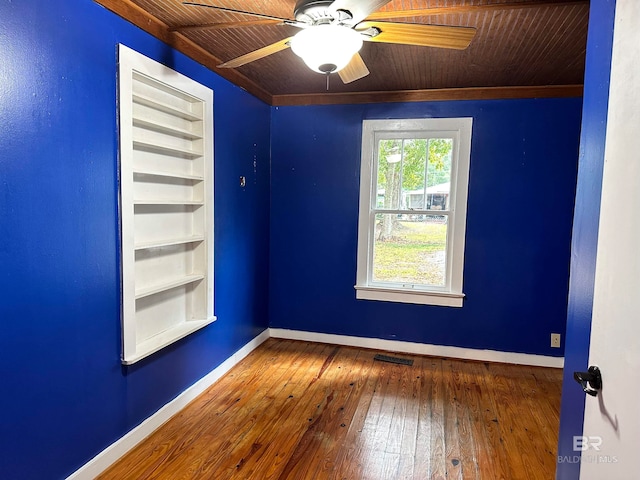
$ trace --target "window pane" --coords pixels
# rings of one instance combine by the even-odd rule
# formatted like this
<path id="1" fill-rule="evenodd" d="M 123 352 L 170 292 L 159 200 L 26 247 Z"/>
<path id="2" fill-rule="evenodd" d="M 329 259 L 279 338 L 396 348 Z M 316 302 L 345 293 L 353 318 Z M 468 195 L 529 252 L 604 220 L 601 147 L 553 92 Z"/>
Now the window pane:
<path id="1" fill-rule="evenodd" d="M 446 259 L 447 215 L 404 214 L 403 215 L 389 214 L 376 214 L 376 220 L 374 242 L 372 281 L 377 282 L 396 283 L 406 285 L 419 285 L 445 286 Z"/>
<path id="2" fill-rule="evenodd" d="M 450 187 L 451 175 L 451 164 L 453 145 L 453 140 L 450 138 L 433 138 L 428 140 L 428 153 L 426 209 L 437 210 L 449 210 Z"/>
<path id="3" fill-rule="evenodd" d="M 376 207 L 387 209 L 400 209 L 400 193 L 402 146 L 402 140 L 398 139 L 391 139 L 389 140 L 380 140 L 378 147 L 377 195 Z"/>
<path id="4" fill-rule="evenodd" d="M 408 139 L 403 141 L 402 172 L 402 203 L 401 208 L 414 210 L 419 209 L 421 210 L 425 208 L 425 175 L 427 154 L 427 140 L 423 139 Z"/>

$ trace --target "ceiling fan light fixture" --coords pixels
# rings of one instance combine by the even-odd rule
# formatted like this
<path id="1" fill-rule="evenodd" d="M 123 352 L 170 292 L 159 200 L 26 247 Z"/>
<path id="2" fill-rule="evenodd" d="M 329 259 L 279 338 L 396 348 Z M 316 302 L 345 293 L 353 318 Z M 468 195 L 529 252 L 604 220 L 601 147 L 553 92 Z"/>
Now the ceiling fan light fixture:
<path id="1" fill-rule="evenodd" d="M 291 39 L 290 46 L 294 53 L 303 59 L 309 68 L 319 73 L 327 74 L 337 72 L 347 66 L 351 59 L 361 48 L 363 44 L 362 36 L 357 32 L 349 27 L 329 24 L 312 26 L 300 31 Z"/>

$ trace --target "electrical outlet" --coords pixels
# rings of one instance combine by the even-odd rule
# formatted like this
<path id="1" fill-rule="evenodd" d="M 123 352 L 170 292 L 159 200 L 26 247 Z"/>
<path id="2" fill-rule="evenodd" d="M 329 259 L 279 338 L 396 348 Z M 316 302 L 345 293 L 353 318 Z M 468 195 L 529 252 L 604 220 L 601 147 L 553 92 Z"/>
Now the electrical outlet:
<path id="1" fill-rule="evenodd" d="M 561 334 L 555 333 L 551 333 L 551 347 L 556 348 L 560 348 L 561 344 Z"/>

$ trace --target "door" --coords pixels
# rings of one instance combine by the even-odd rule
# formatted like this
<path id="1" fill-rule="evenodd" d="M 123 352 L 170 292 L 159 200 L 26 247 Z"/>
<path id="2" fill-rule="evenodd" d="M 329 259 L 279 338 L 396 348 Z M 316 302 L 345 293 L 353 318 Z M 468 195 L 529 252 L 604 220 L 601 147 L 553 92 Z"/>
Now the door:
<path id="1" fill-rule="evenodd" d="M 640 379 L 638 375 L 640 367 L 640 28 L 640 2 L 633 0 L 618 0 L 616 6 L 602 190 L 589 357 L 589 364 L 598 366 L 602 374 L 602 388 L 596 397 L 586 396 L 583 436 L 574 437 L 574 449 L 582 452 L 580 479 L 638 479 L 637 465 L 640 442 Z"/>

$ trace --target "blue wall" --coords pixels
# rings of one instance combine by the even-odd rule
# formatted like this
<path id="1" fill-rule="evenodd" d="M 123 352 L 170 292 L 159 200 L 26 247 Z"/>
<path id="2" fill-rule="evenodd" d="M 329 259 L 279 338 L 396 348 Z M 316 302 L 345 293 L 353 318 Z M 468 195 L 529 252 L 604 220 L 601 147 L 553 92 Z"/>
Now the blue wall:
<path id="1" fill-rule="evenodd" d="M 563 480 L 578 479 L 580 466 L 580 452 L 573 451 L 573 436 L 582 435 L 584 415 L 585 396 L 580 387 L 573 379 L 573 371 L 586 371 L 588 363 L 599 219 L 607 119 L 610 72 L 612 54 L 615 0 L 592 0 L 590 4 L 590 22 L 588 35 L 582 127 L 580 145 L 579 168 L 573 229 L 571 269 L 564 371 L 558 454 L 563 461 L 558 463 L 557 478 Z"/>
<path id="2" fill-rule="evenodd" d="M 267 327 L 269 195 L 270 107 L 89 0 L 0 1 L 0 320 L 0 378 L 2 382 L 0 436 L 0 479 L 43 479 L 64 478 L 207 373 Z M 121 367 L 117 193 L 116 50 L 119 41 L 213 88 L 215 97 L 215 217 L 216 323 L 129 368 Z M 239 188 L 238 176 L 247 175 L 247 188 Z"/>
<path id="3" fill-rule="evenodd" d="M 561 356 L 564 351 L 550 348 L 550 332 L 565 333 L 571 229 L 577 167 L 581 99 L 509 100 L 273 108 L 272 115 L 272 147 L 270 327 L 504 351 Z M 362 119 L 465 116 L 474 117 L 472 141 L 464 282 L 465 299 L 463 309 L 357 300 L 354 292 L 356 262 L 361 133 Z"/>

